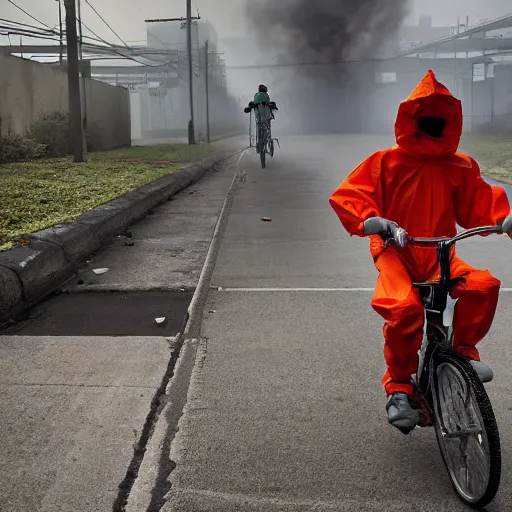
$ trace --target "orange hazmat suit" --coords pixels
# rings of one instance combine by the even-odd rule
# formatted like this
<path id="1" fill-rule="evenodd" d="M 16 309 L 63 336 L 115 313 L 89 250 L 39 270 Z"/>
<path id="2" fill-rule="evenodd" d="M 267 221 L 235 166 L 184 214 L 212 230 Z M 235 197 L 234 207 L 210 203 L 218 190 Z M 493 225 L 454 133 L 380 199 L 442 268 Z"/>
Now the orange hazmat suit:
<path id="1" fill-rule="evenodd" d="M 466 229 L 500 223 L 511 211 L 504 188 L 491 186 L 482 179 L 477 161 L 457 151 L 462 131 L 462 105 L 436 78 L 430 70 L 406 101 L 400 104 L 395 125 L 397 146 L 376 152 L 359 165 L 332 195 L 329 202 L 350 235 L 364 236 L 364 221 L 372 217 L 381 217 L 395 222 L 413 237 L 451 237 L 456 234 L 458 225 Z M 384 356 L 388 368 L 382 381 L 388 395 L 398 392 L 413 394 L 410 376 L 416 372 L 423 333 L 424 309 L 417 289 L 413 288 L 413 282 L 435 281 L 439 276 L 436 248 L 407 246 L 402 249 L 393 246 L 386 248 L 380 235 L 370 237 L 370 250 L 379 274 L 371 306 L 384 318 Z M 479 360 L 477 344 L 487 333 L 493 321 L 501 283 L 487 271 L 476 270 L 458 258 L 453 250 L 451 258 L 451 278 L 463 277 L 464 281 L 450 290 L 451 297 L 459 299 L 455 307 L 454 342 L 456 350 L 472 359 Z M 419 117 L 441 117 L 446 123 L 442 137 L 436 138 L 418 130 Z"/>

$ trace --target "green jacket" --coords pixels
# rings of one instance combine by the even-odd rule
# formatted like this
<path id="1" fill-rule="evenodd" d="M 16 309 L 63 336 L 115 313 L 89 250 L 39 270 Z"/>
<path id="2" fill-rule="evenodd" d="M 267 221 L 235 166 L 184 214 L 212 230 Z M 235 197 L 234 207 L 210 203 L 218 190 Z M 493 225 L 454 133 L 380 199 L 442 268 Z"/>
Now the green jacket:
<path id="1" fill-rule="evenodd" d="M 257 92 L 254 97 L 253 103 L 254 102 L 255 104 L 266 103 L 270 103 L 270 97 L 268 93 L 262 92 Z"/>

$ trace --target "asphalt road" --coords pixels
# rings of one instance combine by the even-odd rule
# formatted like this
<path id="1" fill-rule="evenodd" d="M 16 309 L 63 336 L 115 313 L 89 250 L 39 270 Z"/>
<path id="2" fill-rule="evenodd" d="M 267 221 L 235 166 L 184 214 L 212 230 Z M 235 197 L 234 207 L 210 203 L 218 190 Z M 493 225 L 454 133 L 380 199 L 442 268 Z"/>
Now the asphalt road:
<path id="1" fill-rule="evenodd" d="M 177 512 L 367 511 L 391 512 L 466 511 L 452 491 L 432 430 L 418 430 L 407 438 L 386 424 L 385 397 L 380 381 L 383 370 L 381 319 L 369 307 L 376 275 L 365 240 L 348 237 L 328 204 L 328 197 L 347 174 L 366 154 L 385 146 L 391 141 L 377 137 L 338 136 L 334 137 L 283 139 L 274 159 L 262 171 L 254 155 L 246 162 L 247 180 L 239 185 L 217 265 L 203 325 L 203 339 L 190 387 L 189 398 L 170 456 L 177 465 L 171 475 L 171 489 L 163 510 Z M 482 356 L 494 367 L 496 378 L 488 387 L 500 428 L 503 453 L 503 477 L 500 495 L 487 512 L 506 512 L 512 502 L 512 359 L 509 323 L 512 293 L 504 290 L 492 332 L 481 346 Z M 502 279 L 504 287 L 512 289 L 512 271 L 509 264 L 512 247 L 506 238 L 494 236 L 461 244 L 459 253 L 475 266 L 489 269 Z M 271 216 L 273 222 L 261 222 L 262 216 Z"/>

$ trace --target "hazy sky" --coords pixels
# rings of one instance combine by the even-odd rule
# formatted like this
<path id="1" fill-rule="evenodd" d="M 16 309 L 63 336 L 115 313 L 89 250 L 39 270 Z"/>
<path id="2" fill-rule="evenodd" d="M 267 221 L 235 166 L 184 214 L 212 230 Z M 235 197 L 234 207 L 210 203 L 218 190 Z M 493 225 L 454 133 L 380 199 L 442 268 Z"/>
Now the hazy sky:
<path id="1" fill-rule="evenodd" d="M 137 41 L 145 38 L 144 17 L 172 17 L 185 16 L 186 2 L 181 0 L 88 0 L 126 41 Z M 434 25 L 455 24 L 459 13 L 462 19 L 469 15 L 471 24 L 482 18 L 493 18 L 512 13 L 512 0 L 458 0 L 412 0 L 411 21 L 417 21 L 419 15 L 428 11 L 432 12 Z M 220 37 L 240 36 L 244 34 L 246 25 L 243 16 L 245 0 L 193 0 L 194 12 L 199 8 L 202 17 L 209 20 L 215 25 Z M 58 22 L 58 8 L 57 0 L 12 0 L 17 4 L 48 25 L 55 26 Z M 113 42 L 116 38 L 83 0 L 83 21 L 103 38 Z M 0 0 L 0 18 L 8 19 L 31 24 L 35 23 L 18 10 L 6 0 Z"/>

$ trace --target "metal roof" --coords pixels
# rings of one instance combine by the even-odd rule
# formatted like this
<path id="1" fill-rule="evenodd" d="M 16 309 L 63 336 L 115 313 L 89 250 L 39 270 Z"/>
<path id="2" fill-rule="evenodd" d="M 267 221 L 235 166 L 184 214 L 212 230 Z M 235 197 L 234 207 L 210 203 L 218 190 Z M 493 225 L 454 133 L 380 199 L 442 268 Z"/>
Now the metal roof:
<path id="1" fill-rule="evenodd" d="M 512 27 L 512 14 L 498 18 L 475 26 L 463 32 L 432 41 L 428 43 L 420 45 L 416 47 L 400 51 L 398 56 L 406 56 L 433 51 L 437 48 L 442 52 L 443 51 L 439 48 L 455 41 L 461 41 L 466 40 L 468 44 L 468 48 L 471 48 L 470 38 L 475 35 L 482 34 L 496 30 Z M 499 38 L 488 38 L 491 40 L 499 40 Z M 473 51 L 470 49 L 468 50 L 465 49 L 457 51 Z M 478 51 L 483 51 L 483 48 L 479 48 Z M 481 40 L 486 41 L 486 39 Z"/>

